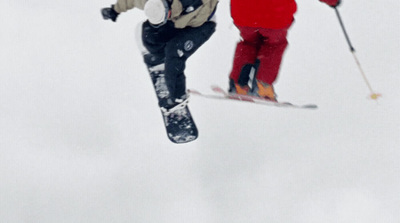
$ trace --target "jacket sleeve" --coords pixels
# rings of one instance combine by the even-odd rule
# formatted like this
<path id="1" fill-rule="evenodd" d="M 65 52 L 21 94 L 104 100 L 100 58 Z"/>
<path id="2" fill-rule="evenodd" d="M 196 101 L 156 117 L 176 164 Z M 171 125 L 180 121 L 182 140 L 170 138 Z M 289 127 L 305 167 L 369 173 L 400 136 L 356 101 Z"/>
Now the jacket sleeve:
<path id="1" fill-rule="evenodd" d="M 190 1 L 178 0 L 174 0 L 171 6 L 171 19 L 174 23 L 176 28 L 183 28 L 188 26 L 192 27 L 196 27 L 200 26 L 206 22 L 215 11 L 218 0 L 203 0 L 199 1 L 195 0 Z M 187 4 L 191 2 L 193 4 Z M 201 5 L 198 3 L 201 2 Z"/>
<path id="2" fill-rule="evenodd" d="M 147 0 L 117 0 L 117 1 L 114 5 L 114 10 L 119 13 L 128 11 L 129 10 L 135 8 L 143 9 L 145 4 Z"/>

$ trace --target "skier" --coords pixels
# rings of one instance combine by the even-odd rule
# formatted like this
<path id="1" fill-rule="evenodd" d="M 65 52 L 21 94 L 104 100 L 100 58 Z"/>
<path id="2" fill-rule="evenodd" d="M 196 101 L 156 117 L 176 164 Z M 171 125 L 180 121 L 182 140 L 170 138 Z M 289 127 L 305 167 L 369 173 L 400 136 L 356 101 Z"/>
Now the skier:
<path id="1" fill-rule="evenodd" d="M 145 63 L 150 73 L 167 130 L 168 136 L 174 143 L 182 143 L 194 140 L 197 136 L 197 130 L 192 119 L 187 106 L 188 100 L 188 95 L 186 91 L 186 84 L 184 71 L 187 59 L 203 44 L 208 40 L 215 31 L 216 24 L 214 16 L 218 0 L 118 0 L 115 4 L 108 8 L 102 8 L 102 14 L 104 19 L 110 19 L 115 22 L 120 13 L 135 8 L 142 9 L 148 19 L 142 24 L 141 31 L 141 39 L 146 51 L 143 54 Z"/>
<path id="2" fill-rule="evenodd" d="M 237 45 L 234 57 L 233 66 L 232 70 L 229 76 L 229 92 L 232 93 L 258 96 L 272 101 L 276 101 L 276 95 L 274 91 L 273 84 L 277 77 L 282 59 L 283 54 L 288 44 L 286 37 L 289 28 L 294 20 L 293 16 L 297 9 L 296 0 L 231 0 L 231 15 L 236 26 L 239 30 L 242 39 Z M 319 0 L 333 7 L 340 5 L 340 0 Z"/>

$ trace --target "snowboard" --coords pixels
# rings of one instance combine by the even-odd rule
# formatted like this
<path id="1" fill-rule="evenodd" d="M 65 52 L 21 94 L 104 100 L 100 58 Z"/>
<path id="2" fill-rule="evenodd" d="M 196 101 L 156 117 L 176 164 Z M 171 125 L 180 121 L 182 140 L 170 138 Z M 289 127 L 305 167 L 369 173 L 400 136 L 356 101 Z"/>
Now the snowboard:
<path id="1" fill-rule="evenodd" d="M 189 92 L 193 95 L 214 99 L 229 100 L 258 104 L 270 106 L 281 107 L 297 108 L 302 109 L 317 109 L 318 107 L 317 105 L 313 104 L 303 104 L 301 105 L 295 104 L 288 102 L 283 102 L 273 101 L 254 96 L 248 95 L 242 95 L 238 94 L 230 93 L 226 91 L 220 87 L 215 85 L 214 84 L 211 88 L 213 92 L 218 93 L 216 94 L 204 94 L 194 89 L 190 89 Z"/>
<path id="2" fill-rule="evenodd" d="M 180 104 L 168 110 L 164 108 L 160 107 L 161 112 L 163 119 L 167 135 L 170 141 L 177 144 L 187 143 L 192 141 L 198 138 L 198 130 L 187 104 L 188 102 L 188 98 Z M 152 67 L 148 67 L 148 71 L 149 71 L 152 82 L 158 101 L 162 100 L 169 96 L 169 92 L 167 86 L 165 82 L 165 73 L 163 69 L 163 64 Z"/>

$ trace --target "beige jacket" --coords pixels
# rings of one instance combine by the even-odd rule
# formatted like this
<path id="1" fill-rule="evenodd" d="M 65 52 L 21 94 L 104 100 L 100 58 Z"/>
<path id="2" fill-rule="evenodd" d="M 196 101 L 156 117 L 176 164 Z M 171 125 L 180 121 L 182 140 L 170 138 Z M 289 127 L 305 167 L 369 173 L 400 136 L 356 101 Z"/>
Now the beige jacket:
<path id="1" fill-rule="evenodd" d="M 188 26 L 192 27 L 196 27 L 200 26 L 206 22 L 214 11 L 217 4 L 219 0 L 202 0 L 203 4 L 195 10 L 187 14 L 182 14 L 184 10 L 182 5 L 179 0 L 167 0 L 172 3 L 171 8 L 171 17 L 168 19 L 174 22 L 176 28 L 183 28 Z M 119 13 L 126 12 L 126 11 L 134 8 L 143 9 L 145 4 L 148 0 L 117 0 L 117 2 L 114 6 L 114 10 Z"/>

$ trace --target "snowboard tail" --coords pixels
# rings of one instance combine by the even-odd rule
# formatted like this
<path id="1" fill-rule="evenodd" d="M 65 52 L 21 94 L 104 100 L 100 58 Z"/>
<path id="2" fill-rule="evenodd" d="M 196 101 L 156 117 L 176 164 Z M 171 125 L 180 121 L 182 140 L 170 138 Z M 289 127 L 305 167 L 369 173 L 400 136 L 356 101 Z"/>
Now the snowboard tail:
<path id="1" fill-rule="evenodd" d="M 166 112 L 161 109 L 161 111 L 169 140 L 173 142 L 178 144 L 190 142 L 195 140 L 198 136 L 198 131 L 192 116 L 188 107 L 186 107 L 172 113 Z"/>

